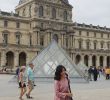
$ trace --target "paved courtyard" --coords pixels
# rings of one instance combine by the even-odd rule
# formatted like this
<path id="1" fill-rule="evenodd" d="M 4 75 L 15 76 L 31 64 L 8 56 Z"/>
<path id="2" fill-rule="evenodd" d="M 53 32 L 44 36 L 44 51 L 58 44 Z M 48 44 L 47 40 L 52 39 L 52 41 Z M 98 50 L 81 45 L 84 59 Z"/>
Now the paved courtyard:
<path id="1" fill-rule="evenodd" d="M 97 81 L 98 82 L 93 82 L 93 81 L 88 84 L 89 83 L 77 83 L 71 84 L 72 89 L 74 97 L 74 100 L 110 100 L 110 80 L 108 80 L 108 81 L 103 78 L 102 78 Z M 0 100 L 20 100 L 18 99 L 19 95 L 19 89 L 17 84 L 15 83 L 11 83 L 9 82 L 12 78 L 14 76 L 10 75 L 0 75 Z M 33 89 L 32 96 L 35 98 L 32 100 L 54 100 L 54 85 L 51 83 L 36 83 L 37 85 L 34 90 Z M 27 100 L 25 96 L 24 95 L 24 100 Z"/>

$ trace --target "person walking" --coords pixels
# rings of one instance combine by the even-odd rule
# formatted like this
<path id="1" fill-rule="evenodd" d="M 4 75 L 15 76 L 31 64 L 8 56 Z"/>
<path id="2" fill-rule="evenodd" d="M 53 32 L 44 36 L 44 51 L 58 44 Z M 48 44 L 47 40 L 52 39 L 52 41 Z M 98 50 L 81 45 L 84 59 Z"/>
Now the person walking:
<path id="1" fill-rule="evenodd" d="M 97 68 L 95 66 L 93 70 L 94 81 L 97 81 L 98 73 Z"/>
<path id="2" fill-rule="evenodd" d="M 25 70 L 25 66 L 21 66 L 21 68 L 19 74 L 19 87 L 21 91 L 20 90 L 20 95 L 19 99 L 22 100 L 24 99 L 22 98 L 23 96 L 26 92 L 26 83 L 25 85 L 26 79 L 24 74 Z"/>
<path id="3" fill-rule="evenodd" d="M 68 79 L 66 73 L 66 68 L 62 65 L 58 65 L 60 66 L 57 66 L 54 78 L 55 82 L 54 81 L 55 89 L 55 95 L 54 100 L 72 100 L 69 98 L 72 98 L 72 94 L 73 95 L 70 90 L 69 88 Z"/>
<path id="4" fill-rule="evenodd" d="M 28 82 L 28 93 L 26 94 L 27 98 L 31 99 L 34 98 L 30 96 L 31 93 L 34 88 L 34 74 L 33 70 L 34 66 L 33 63 L 30 63 L 28 69 L 27 70 Z"/>
<path id="5" fill-rule="evenodd" d="M 109 72 L 110 68 L 108 66 L 105 68 L 106 79 L 107 81 L 110 77 L 109 76 L 110 74 L 110 70 Z"/>
<path id="6" fill-rule="evenodd" d="M 17 82 L 19 82 L 19 79 L 20 67 L 17 66 L 16 73 Z"/>
<path id="7" fill-rule="evenodd" d="M 89 67 L 88 72 L 89 80 L 92 81 L 93 71 L 92 66 L 90 66 L 90 69 Z"/>

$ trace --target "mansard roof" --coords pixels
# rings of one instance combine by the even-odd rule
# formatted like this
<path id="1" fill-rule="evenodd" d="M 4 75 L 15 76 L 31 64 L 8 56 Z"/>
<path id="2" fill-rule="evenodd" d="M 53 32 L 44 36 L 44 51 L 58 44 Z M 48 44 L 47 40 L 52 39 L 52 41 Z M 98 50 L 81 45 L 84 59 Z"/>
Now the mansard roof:
<path id="1" fill-rule="evenodd" d="M 107 26 L 102 27 L 98 25 L 96 26 L 91 24 L 89 25 L 84 23 L 80 24 L 82 23 L 75 23 L 77 22 L 73 23 L 73 26 L 78 28 L 82 28 L 86 29 L 84 28 L 88 29 L 92 29 L 104 31 L 110 31 L 110 28 L 105 27 Z"/>
<path id="2" fill-rule="evenodd" d="M 68 0 L 61 0 L 64 2 L 68 4 L 69 4 Z"/>
<path id="3" fill-rule="evenodd" d="M 28 1 L 32 1 L 30 0 L 20 0 L 19 3 L 20 4 L 22 4 Z"/>
<path id="4" fill-rule="evenodd" d="M 19 15 L 15 13 L 11 12 L 12 13 L 1 11 L 0 10 L 0 15 L 6 16 L 10 16 L 19 17 Z"/>
<path id="5" fill-rule="evenodd" d="M 32 1 L 30 0 L 20 0 L 19 3 L 20 4 L 22 4 L 28 1 Z M 69 1 L 67 0 L 61 0 L 61 1 L 70 6 Z"/>

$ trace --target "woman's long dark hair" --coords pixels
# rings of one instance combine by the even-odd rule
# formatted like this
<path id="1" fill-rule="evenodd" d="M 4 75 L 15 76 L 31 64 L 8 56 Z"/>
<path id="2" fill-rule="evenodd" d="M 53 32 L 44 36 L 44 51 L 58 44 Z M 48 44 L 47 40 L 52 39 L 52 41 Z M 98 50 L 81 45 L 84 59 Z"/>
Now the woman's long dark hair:
<path id="1" fill-rule="evenodd" d="M 62 65 L 58 65 L 56 69 L 55 76 L 54 75 L 54 80 L 56 80 L 60 81 L 61 77 L 61 73 L 63 69 L 64 68 L 66 72 L 66 68 Z"/>

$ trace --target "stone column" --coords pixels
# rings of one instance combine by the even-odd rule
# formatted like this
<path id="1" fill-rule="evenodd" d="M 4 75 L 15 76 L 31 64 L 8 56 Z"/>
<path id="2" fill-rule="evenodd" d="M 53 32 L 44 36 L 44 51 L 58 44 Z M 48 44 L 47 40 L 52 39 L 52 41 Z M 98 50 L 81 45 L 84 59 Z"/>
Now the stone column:
<path id="1" fill-rule="evenodd" d="M 71 37 L 67 36 L 68 44 L 68 48 L 71 48 Z"/>
<path id="2" fill-rule="evenodd" d="M 49 37 L 49 31 L 47 34 L 47 43 L 48 45 L 50 40 Z"/>
<path id="3" fill-rule="evenodd" d="M 63 46 L 66 47 L 66 43 L 65 34 L 63 36 Z"/>
<path id="4" fill-rule="evenodd" d="M 38 30 L 37 35 L 38 33 L 38 39 L 37 37 L 38 41 L 38 45 L 40 45 L 40 32 Z"/>
<path id="5" fill-rule="evenodd" d="M 85 49 L 86 49 L 86 41 L 84 39 L 82 42 L 82 48 Z"/>
<path id="6" fill-rule="evenodd" d="M 61 34 L 61 45 L 63 48 L 63 34 Z"/>
<path id="7" fill-rule="evenodd" d="M 65 47 L 65 34 L 63 34 L 63 47 Z"/>
<path id="8" fill-rule="evenodd" d="M 14 57 L 14 67 L 19 66 L 19 53 L 20 52 L 16 51 Z"/>
<path id="9" fill-rule="evenodd" d="M 73 48 L 73 34 L 71 37 L 71 48 Z"/>
<path id="10" fill-rule="evenodd" d="M 104 56 L 103 65 L 103 67 L 107 66 L 107 56 Z"/>
<path id="11" fill-rule="evenodd" d="M 1 56 L 1 66 L 5 66 L 6 64 L 6 52 L 3 50 L 2 49 Z"/>
<path id="12" fill-rule="evenodd" d="M 36 36 L 36 32 L 35 32 L 31 35 L 32 37 L 31 36 L 32 45 L 36 46 L 34 45 L 38 44 L 36 43 L 37 39 Z"/>
<path id="13" fill-rule="evenodd" d="M 82 63 L 84 63 L 84 53 L 83 55 L 82 53 L 81 58 Z"/>
<path id="14" fill-rule="evenodd" d="M 72 61 L 72 53 L 70 51 L 70 57 Z"/>
<path id="15" fill-rule="evenodd" d="M 62 45 L 62 35 L 60 35 L 59 39 L 59 43 L 61 47 Z"/>
<path id="16" fill-rule="evenodd" d="M 96 63 L 96 67 L 100 66 L 99 58 L 99 54 L 97 57 Z"/>
<path id="17" fill-rule="evenodd" d="M 75 53 L 72 53 L 72 57 L 74 62 L 75 62 Z"/>
<path id="18" fill-rule="evenodd" d="M 89 59 L 88 63 L 89 67 L 92 66 L 92 55 L 89 55 Z"/>

